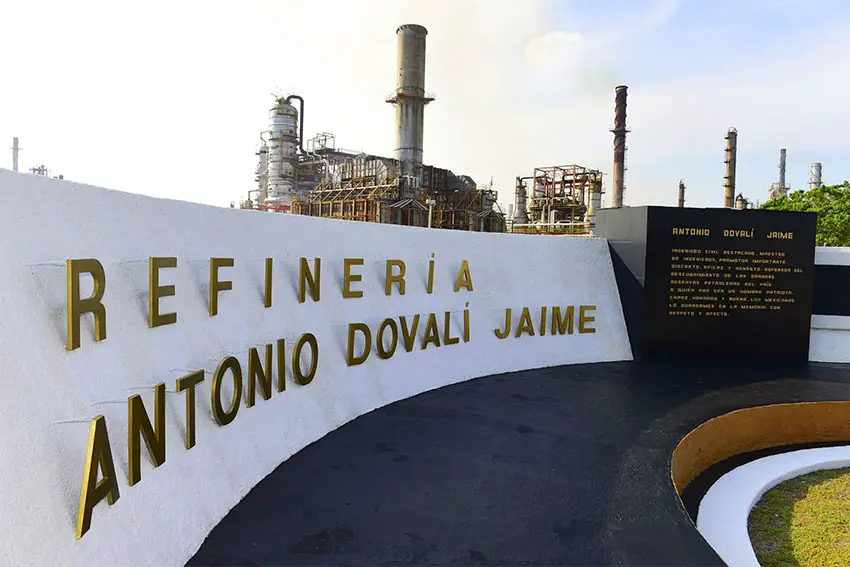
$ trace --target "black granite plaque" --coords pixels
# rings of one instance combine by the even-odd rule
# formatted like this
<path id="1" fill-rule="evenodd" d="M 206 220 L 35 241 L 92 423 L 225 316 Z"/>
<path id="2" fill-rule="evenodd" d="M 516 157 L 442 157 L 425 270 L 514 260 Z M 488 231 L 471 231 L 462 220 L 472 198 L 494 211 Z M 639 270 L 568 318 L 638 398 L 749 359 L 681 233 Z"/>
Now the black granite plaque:
<path id="1" fill-rule="evenodd" d="M 816 214 L 772 211 L 657 207 L 602 209 L 597 216 L 597 235 L 609 238 L 622 302 L 635 358 L 756 359 L 807 362 L 812 308 Z"/>

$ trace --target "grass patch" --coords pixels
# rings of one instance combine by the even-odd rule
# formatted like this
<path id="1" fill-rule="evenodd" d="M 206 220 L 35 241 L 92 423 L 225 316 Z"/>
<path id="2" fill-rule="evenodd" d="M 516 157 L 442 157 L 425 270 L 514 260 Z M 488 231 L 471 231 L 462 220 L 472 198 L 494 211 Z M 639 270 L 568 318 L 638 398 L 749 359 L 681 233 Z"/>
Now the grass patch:
<path id="1" fill-rule="evenodd" d="M 850 567 L 850 468 L 819 471 L 784 482 L 767 492 L 756 505 L 748 519 L 748 531 L 755 552 L 761 567 Z"/>

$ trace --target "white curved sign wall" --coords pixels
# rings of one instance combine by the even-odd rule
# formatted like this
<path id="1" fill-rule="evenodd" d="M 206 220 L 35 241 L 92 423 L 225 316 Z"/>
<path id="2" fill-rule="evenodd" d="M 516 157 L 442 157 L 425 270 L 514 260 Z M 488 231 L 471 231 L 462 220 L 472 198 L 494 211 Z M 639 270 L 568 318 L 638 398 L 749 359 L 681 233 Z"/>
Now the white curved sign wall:
<path id="1" fill-rule="evenodd" d="M 0 553 L 9 564 L 177 564 L 189 559 L 215 524 L 259 481 L 298 450 L 346 422 L 373 409 L 433 388 L 489 374 L 574 363 L 632 359 L 606 241 L 599 239 L 522 236 L 419 229 L 232 210 L 144 197 L 0 170 L 2 243 L 0 321 L 4 409 L 0 414 L 0 526 L 5 534 Z M 69 295 L 79 311 L 104 309 L 98 331 L 93 313 L 69 314 Z M 397 281 L 386 289 L 388 259 L 392 276 L 404 272 L 404 296 Z M 301 338 L 300 379 L 293 371 L 293 350 Z M 220 371 L 219 411 L 210 391 L 218 367 Z M 85 305 L 98 277 L 103 298 Z M 364 327 L 373 335 L 368 357 L 363 362 Z M 267 259 L 271 258 L 271 307 L 267 307 Z M 83 491 L 88 453 L 93 473 L 88 491 Z M 241 394 L 233 404 L 236 368 L 241 372 Z M 501 340 L 495 332 L 503 328 L 510 307 L 510 333 Z M 150 290 L 158 297 L 151 329 Z M 155 388 L 160 384 L 161 414 L 157 417 Z M 80 321 L 79 346 L 74 345 L 74 321 Z M 379 352 L 377 333 L 382 324 L 384 341 Z M 257 348 L 254 364 L 248 365 L 250 348 Z M 279 361 L 283 361 L 285 377 L 281 383 Z M 186 419 L 194 411 L 194 429 Z M 211 297 L 218 311 L 211 316 Z"/>

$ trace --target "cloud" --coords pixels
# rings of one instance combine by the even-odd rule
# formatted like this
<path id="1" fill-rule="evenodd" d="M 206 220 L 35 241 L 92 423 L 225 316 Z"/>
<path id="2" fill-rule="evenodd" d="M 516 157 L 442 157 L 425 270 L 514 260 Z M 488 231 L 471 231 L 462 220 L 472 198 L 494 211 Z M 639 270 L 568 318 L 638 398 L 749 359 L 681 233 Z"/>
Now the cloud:
<path id="1" fill-rule="evenodd" d="M 525 57 L 534 68 L 556 71 L 572 62 L 580 56 L 584 38 L 580 33 L 560 31 L 549 32 L 534 38 L 526 44 L 524 51 Z"/>

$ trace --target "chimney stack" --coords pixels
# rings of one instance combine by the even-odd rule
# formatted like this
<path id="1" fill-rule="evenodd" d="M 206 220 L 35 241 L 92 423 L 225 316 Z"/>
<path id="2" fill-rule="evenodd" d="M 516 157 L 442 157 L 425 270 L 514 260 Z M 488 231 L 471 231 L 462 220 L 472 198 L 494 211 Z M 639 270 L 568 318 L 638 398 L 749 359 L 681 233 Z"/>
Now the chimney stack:
<path id="1" fill-rule="evenodd" d="M 628 131 L 626 127 L 626 110 L 627 86 L 621 85 L 615 88 L 615 114 L 614 127 L 611 131 L 614 135 L 614 157 L 613 174 L 612 207 L 620 209 L 623 205 L 625 160 L 626 142 L 626 134 Z"/>
<path id="2" fill-rule="evenodd" d="M 680 180 L 678 184 L 678 208 L 684 208 L 685 202 L 685 184 L 683 180 Z"/>
<path id="3" fill-rule="evenodd" d="M 725 194 L 724 207 L 730 209 L 735 208 L 735 187 L 736 165 L 737 141 L 737 132 L 735 128 L 729 128 L 726 138 L 727 143 L 726 145 L 725 160 L 726 170 L 724 180 Z"/>
<path id="4" fill-rule="evenodd" d="M 12 166 L 13 171 L 18 172 L 19 170 L 19 141 L 18 137 L 13 137 L 12 156 L 13 160 L 12 161 L 13 168 Z"/>
<path id="5" fill-rule="evenodd" d="M 811 164 L 810 173 L 810 181 L 809 183 L 810 189 L 817 188 L 822 186 L 822 164 L 818 162 Z"/>
<path id="6" fill-rule="evenodd" d="M 784 149 L 780 149 L 779 173 L 778 184 L 780 188 L 784 188 L 786 183 L 785 184 L 786 176 L 786 149 L 782 148 Z"/>
<path id="7" fill-rule="evenodd" d="M 423 154 L 424 122 L 424 106 L 434 99 L 426 94 L 424 88 L 425 75 L 426 27 L 414 24 L 406 24 L 397 28 L 397 82 L 396 89 L 386 101 L 396 106 L 395 138 L 395 158 L 399 163 L 402 175 L 418 177 L 421 169 Z"/>

